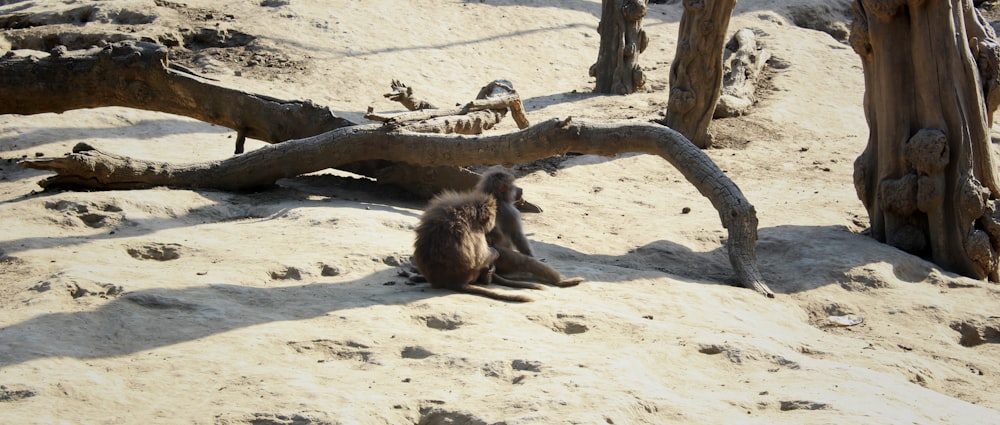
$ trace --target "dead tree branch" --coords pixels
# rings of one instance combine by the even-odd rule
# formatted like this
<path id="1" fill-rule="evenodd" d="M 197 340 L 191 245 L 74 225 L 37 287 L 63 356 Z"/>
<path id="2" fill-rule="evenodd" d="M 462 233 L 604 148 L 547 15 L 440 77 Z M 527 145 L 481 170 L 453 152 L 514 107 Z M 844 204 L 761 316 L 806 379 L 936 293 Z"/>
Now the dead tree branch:
<path id="1" fill-rule="evenodd" d="M 150 43 L 126 41 L 92 49 L 70 51 L 58 47 L 47 57 L 17 56 L 12 50 L 0 62 L 0 114 L 33 114 L 51 112 L 58 113 L 75 109 L 117 106 L 170 113 L 233 129 L 238 132 L 236 152 L 242 153 L 242 142 L 248 137 L 272 143 L 315 135 L 334 129 L 355 124 L 309 101 L 288 101 L 223 87 L 168 62 L 166 47 Z"/>
<path id="2" fill-rule="evenodd" d="M 220 86 L 216 83 L 169 62 L 166 47 L 152 43 L 125 41 L 91 49 L 69 51 L 64 48 L 55 48 L 49 56 L 39 57 L 11 51 L 0 60 L 0 114 L 17 114 L 58 113 L 74 109 L 118 106 L 169 113 L 189 117 L 235 130 L 237 134 L 235 153 L 242 154 L 247 136 L 270 144 L 317 135 L 333 129 L 356 125 L 309 101 L 289 101 Z M 408 164 L 383 161 L 342 164 L 339 169 L 374 178 L 381 184 L 394 184 L 423 197 L 429 197 L 444 189 L 465 190 L 474 186 L 479 176 L 468 170 L 452 167 L 425 168 Z M 392 90 L 412 96 L 412 89 L 394 80 Z M 415 106 L 430 106 L 424 101 L 410 99 Z"/>
<path id="3" fill-rule="evenodd" d="M 757 101 L 756 91 L 759 78 L 771 55 L 769 51 L 761 47 L 753 30 L 745 28 L 737 31 L 726 45 L 723 59 L 724 71 L 721 94 L 715 109 L 714 118 L 734 117 L 744 115 Z"/>
<path id="4" fill-rule="evenodd" d="M 679 170 L 719 212 L 723 226 L 728 229 L 730 259 L 741 284 L 768 296 L 773 296 L 757 268 L 755 250 L 758 224 L 754 207 L 748 202 L 739 189 L 708 156 L 677 132 L 663 126 L 642 122 L 603 123 L 552 119 L 513 133 L 479 137 L 403 132 L 381 125 L 367 125 L 342 128 L 318 135 L 268 146 L 224 160 L 178 165 L 162 162 L 142 161 L 102 152 L 83 144 L 77 146 L 72 154 L 61 158 L 39 158 L 22 160 L 23 167 L 54 171 L 58 174 L 40 183 L 44 186 L 72 185 L 103 189 L 163 186 L 241 190 L 272 184 L 279 179 L 349 163 L 380 160 L 434 167 L 505 164 L 515 164 L 562 154 L 569 151 L 607 156 L 628 152 L 645 152 L 661 156 Z"/>

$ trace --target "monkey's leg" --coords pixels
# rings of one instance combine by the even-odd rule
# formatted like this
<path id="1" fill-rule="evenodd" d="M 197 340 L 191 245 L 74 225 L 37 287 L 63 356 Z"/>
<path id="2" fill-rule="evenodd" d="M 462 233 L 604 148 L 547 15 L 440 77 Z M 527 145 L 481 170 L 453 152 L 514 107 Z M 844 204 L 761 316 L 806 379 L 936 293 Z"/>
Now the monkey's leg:
<path id="1" fill-rule="evenodd" d="M 561 287 L 575 286 L 585 280 L 580 277 L 566 278 L 547 264 L 541 262 L 534 258 L 506 248 L 500 247 L 497 249 L 500 254 L 499 258 L 496 262 L 496 274 L 511 275 L 517 273 L 525 274 L 533 278 L 549 284 Z"/>

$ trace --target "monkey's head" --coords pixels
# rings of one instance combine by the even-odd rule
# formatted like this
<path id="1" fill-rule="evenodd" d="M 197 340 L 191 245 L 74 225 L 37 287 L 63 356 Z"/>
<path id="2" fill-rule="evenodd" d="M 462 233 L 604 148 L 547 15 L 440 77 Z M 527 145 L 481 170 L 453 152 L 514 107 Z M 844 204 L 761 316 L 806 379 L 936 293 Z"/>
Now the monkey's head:
<path id="1" fill-rule="evenodd" d="M 522 198 L 523 190 L 514 184 L 515 177 L 506 170 L 492 170 L 484 173 L 477 185 L 477 190 L 483 193 L 491 194 L 499 201 L 508 203 L 512 203 Z"/>

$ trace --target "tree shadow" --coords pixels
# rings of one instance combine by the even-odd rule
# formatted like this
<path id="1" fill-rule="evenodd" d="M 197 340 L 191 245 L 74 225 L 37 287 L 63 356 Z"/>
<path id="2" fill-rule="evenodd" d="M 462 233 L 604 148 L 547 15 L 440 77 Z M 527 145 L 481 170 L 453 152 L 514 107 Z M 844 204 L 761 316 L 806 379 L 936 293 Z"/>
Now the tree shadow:
<path id="1" fill-rule="evenodd" d="M 379 49 L 363 50 L 339 49 L 313 44 L 306 44 L 294 39 L 287 39 L 276 37 L 260 37 L 281 45 L 289 45 L 307 51 L 320 51 L 325 53 L 349 57 L 368 57 L 412 51 L 448 49 L 453 47 L 472 46 L 489 41 L 502 40 L 540 33 L 557 32 L 572 29 L 578 29 L 595 30 L 593 26 L 576 23 L 550 27 L 514 31 L 500 35 L 467 40 L 458 40 L 439 43 L 400 47 L 391 47 Z"/>
<path id="2" fill-rule="evenodd" d="M 115 357 L 186 342 L 234 330 L 272 322 L 305 320 L 323 316 L 336 311 L 380 305 L 401 305 L 432 297 L 448 295 L 454 292 L 432 288 L 425 284 L 419 286 L 393 285 L 391 290 L 372 282 L 403 281 L 392 269 L 351 281 L 338 283 L 319 283 L 273 288 L 259 288 L 223 283 L 177 289 L 158 288 L 125 293 L 94 310 L 44 314 L 0 329 L 0 368 L 50 357 L 66 357 L 84 359 Z"/>
<path id="3" fill-rule="evenodd" d="M 124 200 L 95 199 L 91 197 L 65 197 L 63 191 L 51 190 L 30 194 L 10 200 L 0 201 L 0 205 L 17 203 L 32 199 L 46 199 L 40 206 L 46 210 L 38 214 L 58 214 L 65 220 L 71 221 L 74 228 L 91 228 L 95 233 L 54 237 L 46 235 L 9 240 L 0 245 L 0 255 L 8 256 L 27 249 L 45 249 L 85 244 L 98 240 L 109 240 L 129 238 L 155 233 L 167 229 L 238 220 L 272 220 L 298 208 L 327 207 L 385 211 L 416 219 L 420 216 L 409 209 L 421 209 L 426 202 L 399 188 L 379 184 L 368 179 L 326 175 L 308 175 L 279 180 L 275 187 L 251 193 L 239 193 L 201 189 L 191 190 L 211 202 L 207 205 L 189 209 L 183 214 L 170 217 L 130 218 L 129 213 L 134 207 Z M 156 208 L 147 204 L 146 208 Z"/>
<path id="4" fill-rule="evenodd" d="M 907 282 L 919 282 L 927 279 L 933 271 L 958 278 L 956 275 L 942 271 L 933 263 L 852 231 L 843 226 L 809 226 L 783 225 L 775 227 L 759 229 L 759 238 L 756 251 L 760 270 L 766 282 L 776 294 L 791 294 L 807 291 L 829 285 L 838 285 L 848 290 L 873 289 L 883 284 L 857 270 L 879 263 L 889 263 L 894 278 Z M 740 286 L 729 260 L 728 250 L 725 245 L 707 252 L 697 252 L 671 241 L 659 240 L 634 249 L 622 255 L 586 254 L 564 247 L 538 243 L 560 260 L 596 265 L 607 266 L 606 274 L 598 278 L 610 280 L 622 270 L 661 272 L 704 283 Z"/>
<path id="5" fill-rule="evenodd" d="M 126 126 L 104 127 L 96 128 L 52 125 L 16 134 L 0 135 L 0 145 L 6 149 L 14 148 L 21 149 L 33 149 L 54 143 L 80 141 L 87 139 L 121 139 L 126 138 L 155 139 L 183 134 L 236 132 L 225 128 L 199 121 L 174 118 L 161 118 L 159 119 L 143 119 L 136 123 Z"/>
<path id="6" fill-rule="evenodd" d="M 507 7 L 511 6 L 558 9 L 564 9 L 588 14 L 600 19 L 602 12 L 602 1 L 562 0 L 542 0 L 524 1 L 496 0 L 463 0 L 464 3 L 478 4 L 495 7 Z M 647 14 L 643 21 L 645 26 L 646 20 L 656 20 L 671 19 L 667 22 L 679 20 L 683 7 L 680 0 L 670 0 L 666 1 L 648 2 Z M 666 15 L 669 18 L 661 18 Z"/>
<path id="7" fill-rule="evenodd" d="M 614 96 L 604 94 L 596 93 L 592 91 L 579 91 L 575 90 L 570 92 L 556 93 L 528 98 L 521 99 L 524 109 L 528 112 L 536 111 L 550 106 L 571 103 L 596 97 L 603 96 Z"/>

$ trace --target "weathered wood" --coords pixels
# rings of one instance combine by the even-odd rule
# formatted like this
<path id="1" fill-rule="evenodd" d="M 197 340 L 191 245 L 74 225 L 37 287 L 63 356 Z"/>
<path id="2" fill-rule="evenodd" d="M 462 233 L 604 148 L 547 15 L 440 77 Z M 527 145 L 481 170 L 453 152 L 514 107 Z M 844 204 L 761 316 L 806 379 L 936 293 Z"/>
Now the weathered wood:
<path id="1" fill-rule="evenodd" d="M 370 108 L 365 115 L 366 119 L 382 122 L 396 126 L 407 126 L 401 129 L 417 132 L 434 133 L 480 134 L 499 123 L 509 109 L 519 128 L 524 129 L 530 125 L 525 113 L 519 96 L 508 81 L 497 80 L 483 87 L 475 100 L 454 108 L 442 109 L 429 108 L 413 110 L 409 112 L 390 114 L 376 113 Z M 400 101 L 405 106 L 412 103 Z M 394 80 L 393 84 L 402 84 Z M 423 102 L 418 106 L 427 104 Z"/>
<path id="2" fill-rule="evenodd" d="M 600 43 L 597 62 L 588 70 L 591 76 L 596 78 L 595 92 L 607 94 L 627 94 L 635 92 L 644 86 L 645 78 L 638 62 L 639 54 L 645 50 L 649 42 L 648 36 L 641 26 L 641 22 L 647 11 L 647 0 L 602 0 L 602 13 L 598 28 Z"/>
<path id="3" fill-rule="evenodd" d="M 723 82 L 720 96 L 713 115 L 714 118 L 734 117 L 744 115 L 757 101 L 756 93 L 758 81 L 770 57 L 770 52 L 761 47 L 753 30 L 745 28 L 737 31 L 726 45 L 723 61 L 724 67 Z"/>
<path id="4" fill-rule="evenodd" d="M 69 51 L 64 48 L 54 49 L 48 57 L 18 56 L 14 51 L 8 52 L 0 62 L 0 114 L 32 114 L 111 106 L 118 106 L 177 114 L 236 130 L 241 139 L 248 137 L 272 143 L 319 134 L 333 129 L 357 124 L 334 115 L 328 108 L 319 106 L 309 101 L 289 101 L 224 87 L 169 63 L 166 47 L 151 43 L 126 41 L 86 50 Z"/>
<path id="5" fill-rule="evenodd" d="M 90 49 L 69 51 L 64 48 L 54 49 L 49 56 L 40 57 L 9 51 L 0 61 L 0 114 L 33 114 L 51 112 L 58 113 L 73 109 L 118 106 L 163 112 L 189 117 L 235 130 L 237 134 L 235 153 L 242 154 L 246 137 L 250 137 L 269 143 L 276 143 L 316 135 L 337 128 L 356 125 L 309 101 L 289 101 L 220 86 L 214 81 L 197 75 L 169 61 L 166 47 L 152 43 L 124 41 Z M 471 171 L 454 167 L 427 169 L 414 165 L 381 161 L 342 164 L 339 169 L 377 179 L 379 183 L 396 185 L 423 197 L 430 197 L 443 189 L 464 190 L 473 188 L 478 175 Z M 392 90 L 412 94 L 412 90 L 394 80 Z M 416 106 L 429 106 L 425 101 L 409 99 Z M 424 180 L 411 180 L 415 176 L 423 176 Z"/>
<path id="6" fill-rule="evenodd" d="M 711 146 L 711 139 L 708 130 L 721 91 L 722 79 L 722 53 L 727 29 L 736 0 L 707 1 L 703 0 L 683 0 L 684 10 L 680 23 L 677 47 L 670 71 L 670 91 L 665 120 L 666 125 L 678 131 L 699 147 L 706 148 Z"/>
<path id="7" fill-rule="evenodd" d="M 868 211 L 872 237 L 907 251 L 931 257 L 934 262 L 949 270 L 975 278 L 997 280 L 1000 246 L 1000 191 L 989 133 L 998 98 L 996 78 L 1000 73 L 997 60 L 1000 49 L 993 33 L 968 0 L 883 2 L 872 0 L 855 0 L 850 44 L 861 57 L 865 79 L 865 111 L 870 129 L 868 145 L 855 162 L 854 182 L 859 197 Z"/>
<path id="8" fill-rule="evenodd" d="M 102 152 L 81 144 L 70 155 L 60 158 L 32 158 L 19 162 L 24 167 L 58 172 L 42 182 L 43 186 L 70 185 L 101 189 L 165 186 L 241 190 L 272 184 L 279 179 L 346 164 L 375 160 L 410 163 L 428 167 L 513 164 L 564 154 L 569 151 L 608 156 L 626 152 L 645 152 L 661 156 L 680 171 L 718 211 L 723 225 L 729 232 L 728 254 L 741 284 L 768 296 L 774 296 L 763 280 L 756 263 L 757 220 L 755 210 L 738 188 L 710 158 L 676 131 L 660 125 L 633 121 L 606 123 L 552 119 L 514 133 L 477 137 L 407 132 L 376 124 L 341 128 L 319 135 L 268 146 L 224 160 L 179 165 L 161 162 L 138 160 Z"/>

